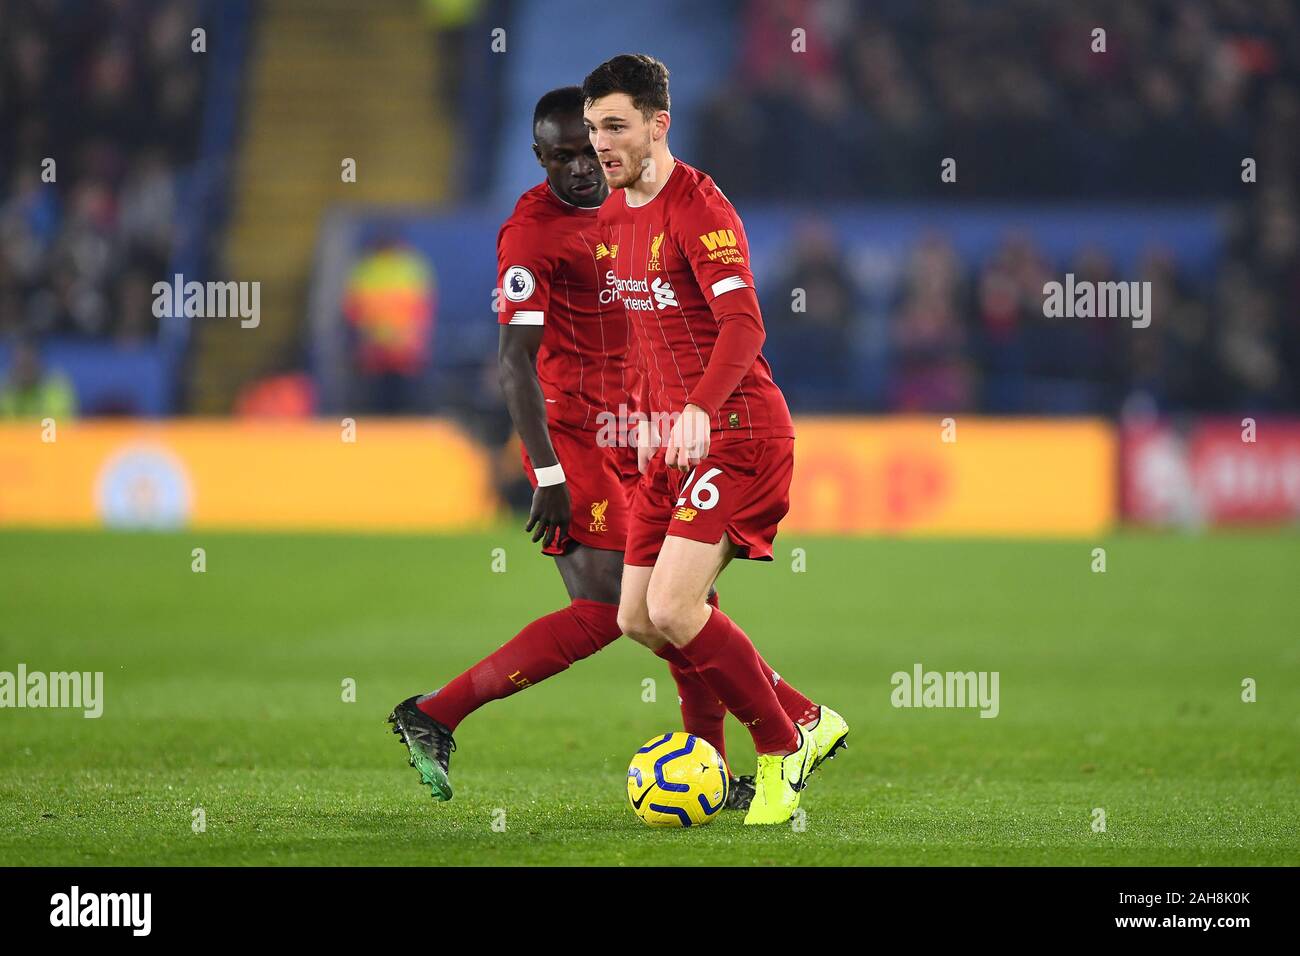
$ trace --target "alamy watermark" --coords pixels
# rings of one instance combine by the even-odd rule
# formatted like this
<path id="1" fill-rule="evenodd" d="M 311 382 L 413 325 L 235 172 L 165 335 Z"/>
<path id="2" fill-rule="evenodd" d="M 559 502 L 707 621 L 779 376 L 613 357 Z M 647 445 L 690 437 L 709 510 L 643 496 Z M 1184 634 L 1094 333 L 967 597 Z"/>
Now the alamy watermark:
<path id="1" fill-rule="evenodd" d="M 638 446 L 638 430 L 643 425 L 649 425 L 650 440 L 653 445 L 664 444 L 682 415 L 680 411 L 647 413 L 629 410 L 625 403 L 620 403 L 617 412 L 603 410 L 596 415 L 597 430 L 596 442 L 598 447 L 634 448 Z"/>
<path id="2" fill-rule="evenodd" d="M 1064 283 L 1053 281 L 1045 283 L 1043 287 L 1044 300 L 1043 315 L 1048 318 L 1129 318 L 1133 328 L 1147 328 L 1151 322 L 1151 281 L 1115 281 L 1095 282 L 1088 280 L 1076 281 L 1073 273 L 1067 273 Z"/>
<path id="3" fill-rule="evenodd" d="M 0 671 L 0 708 L 61 708 L 82 709 L 87 719 L 99 718 L 103 712 L 103 672 L 29 672 L 24 663 L 19 663 L 16 672 Z"/>
<path id="4" fill-rule="evenodd" d="M 918 661 L 911 672 L 897 671 L 891 677 L 891 704 L 896 708 L 922 707 L 927 708 L 980 708 L 980 718 L 995 718 L 1000 713 L 999 692 L 1000 672 L 949 672 L 925 671 Z"/>
<path id="5" fill-rule="evenodd" d="M 152 311 L 155 318 L 229 318 L 238 317 L 242 328 L 256 328 L 260 323 L 260 281 L 186 282 L 182 274 L 176 273 L 171 284 L 163 281 L 157 282 L 151 287 L 154 297 Z"/>
<path id="6" fill-rule="evenodd" d="M 49 921 L 52 927 L 129 927 L 134 936 L 148 936 L 151 931 L 151 910 L 152 896 L 150 892 L 104 893 L 81 892 L 79 885 L 73 885 L 68 893 L 56 893 L 50 898 L 51 911 Z"/>

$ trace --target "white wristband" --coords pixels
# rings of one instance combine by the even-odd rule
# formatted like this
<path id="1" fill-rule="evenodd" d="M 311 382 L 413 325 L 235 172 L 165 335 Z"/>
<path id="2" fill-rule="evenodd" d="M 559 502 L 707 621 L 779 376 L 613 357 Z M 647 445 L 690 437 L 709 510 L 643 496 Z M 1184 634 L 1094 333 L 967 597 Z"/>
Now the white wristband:
<path id="1" fill-rule="evenodd" d="M 535 476 L 539 487 L 546 487 L 560 484 L 565 482 L 565 476 L 561 465 L 558 463 L 552 466 L 544 467 L 535 469 Z"/>

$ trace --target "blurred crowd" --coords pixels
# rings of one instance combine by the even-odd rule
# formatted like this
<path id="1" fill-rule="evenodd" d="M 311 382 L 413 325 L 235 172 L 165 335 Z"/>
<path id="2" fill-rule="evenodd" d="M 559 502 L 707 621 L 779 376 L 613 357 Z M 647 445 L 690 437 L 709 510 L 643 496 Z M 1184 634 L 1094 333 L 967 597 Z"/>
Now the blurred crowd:
<path id="1" fill-rule="evenodd" d="M 1102 199 L 1223 203 L 1229 225 L 1227 252 L 1214 275 L 1192 275 L 1165 250 L 1151 249 L 1134 275 L 1120 275 L 1104 248 L 1083 249 L 1071 265 L 1051 264 L 1028 236 L 1012 235 L 980 262 L 962 261 L 941 234 L 918 245 L 903 263 L 853 262 L 815 221 L 791 245 L 786 273 L 768 280 L 769 347 L 793 406 L 811 409 L 978 410 L 996 413 L 1300 408 L 1300 5 L 1288 0 L 1080 0 L 1066 4 L 1037 0 L 848 3 L 844 0 L 756 0 L 743 4 L 743 36 L 735 84 L 719 93 L 702 119 L 703 164 L 733 197 L 833 200 L 884 198 Z M 1113 319 L 1046 319 L 1042 286 L 1069 270 L 1082 280 L 1150 280 L 1156 309 L 1152 329 L 1127 330 Z M 941 181 L 940 158 L 957 158 L 956 182 Z M 795 287 L 806 290 L 806 311 L 793 311 L 788 298 Z M 1244 157 L 1254 158 L 1257 182 L 1242 182 Z M 1094 52 L 1096 28 L 1105 29 L 1105 52 Z M 801 56 L 787 53 L 798 39 L 807 47 Z"/>
<path id="2" fill-rule="evenodd" d="M 700 118 L 701 164 L 735 195 L 805 198 L 906 198 L 922 196 L 1199 198 L 1232 196 L 1241 156 L 1256 156 L 1262 168 L 1297 169 L 1297 114 L 1300 108 L 1300 7 L 1294 0 L 1011 0 L 993 3 L 976 0 L 748 0 L 740 5 L 741 41 L 734 77 Z M 958 159 L 956 183 L 940 182 L 940 157 Z"/>
<path id="3" fill-rule="evenodd" d="M 1294 207 L 1264 191 L 1233 227 L 1227 254 L 1214 276 L 1186 275 L 1166 249 L 1148 248 L 1133 274 L 1121 273 L 1105 248 L 1084 246 L 1070 263 L 1052 263 L 1029 234 L 1011 233 L 981 263 L 964 260 L 942 234 L 930 235 L 902 256 L 845 253 L 851 244 L 837 241 L 827 226 L 811 219 L 791 242 L 783 274 L 760 279 L 769 336 L 766 350 L 792 406 L 803 410 L 929 412 L 970 410 L 998 414 L 1297 410 L 1300 402 L 1300 230 Z M 1068 270 L 1078 282 L 1150 281 L 1153 321 L 1144 329 L 1118 318 L 1047 318 L 1044 313 L 1044 284 L 1062 280 Z M 802 290 L 798 310 L 792 305 L 793 290 Z"/>
<path id="4" fill-rule="evenodd" d="M 872 0 L 733 0 L 737 57 L 731 78 L 695 116 L 699 146 L 688 159 L 713 175 L 744 213 L 754 202 L 804 202 L 808 221 L 770 270 L 757 274 L 770 338 L 766 350 L 796 411 L 983 411 L 993 413 L 1121 413 L 1127 410 L 1300 410 L 1300 4 L 1292 0 Z M 19 343 L 0 377 L 0 413 L 61 396 L 68 384 L 40 360 L 39 345 L 64 336 L 126 347 L 157 338 L 151 286 L 168 275 L 184 176 L 198 153 L 207 57 L 192 55 L 190 30 L 201 20 L 200 0 L 0 0 L 0 342 Z M 1119 269 L 1105 247 L 1080 248 L 1071 263 L 1050 262 L 1031 234 L 1011 233 L 975 258 L 961 256 L 941 231 L 902 252 L 863 251 L 815 216 L 819 202 L 993 198 L 1034 205 L 1076 201 L 1220 203 L 1228 229 L 1224 255 L 1209 274 L 1195 274 L 1167 250 L 1151 247 L 1136 268 Z M 448 408 L 455 395 L 415 399 L 432 346 L 434 278 L 384 258 L 359 260 L 340 311 L 368 390 L 363 405 L 390 412 Z M 1150 329 L 1132 329 L 1113 319 L 1047 319 L 1042 286 L 1068 271 L 1080 279 L 1151 281 L 1155 311 Z M 482 106 L 466 65 L 482 0 L 421 0 L 437 43 L 441 95 Z M 487 353 L 481 388 L 456 388 L 501 417 Z M 410 356 L 377 358 L 363 346 L 396 330 Z M 941 181 L 939 160 L 956 158 L 956 182 Z M 1242 183 L 1241 162 L 1253 157 L 1259 182 Z M 446 315 L 445 326 L 482 318 Z M 509 69 L 512 61 L 492 57 L 492 69 Z"/>
<path id="5" fill-rule="evenodd" d="M 193 0 L 5 0 L 0 16 L 0 218 L 0 337 L 66 335 L 128 343 L 153 338 L 157 325 L 151 309 L 153 283 L 165 276 L 172 247 L 178 172 L 195 155 L 201 115 L 204 57 L 191 55 L 191 28 L 196 21 Z"/>

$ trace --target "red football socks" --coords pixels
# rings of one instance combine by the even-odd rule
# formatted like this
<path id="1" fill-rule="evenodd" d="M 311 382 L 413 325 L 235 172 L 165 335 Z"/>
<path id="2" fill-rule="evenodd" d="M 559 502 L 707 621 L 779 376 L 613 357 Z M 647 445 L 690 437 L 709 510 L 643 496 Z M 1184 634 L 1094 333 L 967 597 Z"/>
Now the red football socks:
<path id="1" fill-rule="evenodd" d="M 669 663 L 669 668 L 677 687 L 684 731 L 707 741 L 716 748 L 725 761 L 726 757 L 724 725 L 727 711 L 725 707 L 683 654 L 671 644 L 667 644 L 655 653 Z"/>
<path id="2" fill-rule="evenodd" d="M 767 663 L 760 655 L 759 662 L 765 677 L 773 687 L 778 700 L 785 713 L 796 723 L 806 725 L 816 720 L 820 712 L 818 706 L 783 679 Z"/>
<path id="3" fill-rule="evenodd" d="M 799 739 L 793 722 L 782 707 L 767 669 L 747 635 L 719 609 L 714 607 L 704 627 L 689 643 L 678 649 L 712 691 L 751 733 L 758 753 L 771 753 L 794 751 Z"/>
<path id="4" fill-rule="evenodd" d="M 669 644 L 656 653 L 667 662 L 677 687 L 684 731 L 704 739 L 714 746 L 725 760 L 725 724 L 726 708 L 680 650 Z M 818 706 L 783 679 L 760 656 L 759 661 L 765 677 L 773 687 L 781 707 L 792 721 L 805 725 L 815 720 L 819 714 Z M 719 607 L 717 591 L 709 593 L 707 603 L 715 608 Z"/>
<path id="5" fill-rule="evenodd" d="M 421 711 L 454 731 L 463 718 L 487 702 L 507 697 L 567 669 L 572 663 L 592 655 L 622 635 L 617 620 L 617 606 L 578 598 L 569 606 L 532 622 L 510 641 L 441 688 L 436 694 L 416 703 Z"/>
<path id="6" fill-rule="evenodd" d="M 817 719 L 820 712 L 817 705 L 780 677 L 760 655 L 760 663 L 768 680 L 774 686 L 778 699 L 786 713 L 794 722 L 805 725 Z M 720 608 L 718 593 L 713 589 L 705 602 L 715 608 Z"/>

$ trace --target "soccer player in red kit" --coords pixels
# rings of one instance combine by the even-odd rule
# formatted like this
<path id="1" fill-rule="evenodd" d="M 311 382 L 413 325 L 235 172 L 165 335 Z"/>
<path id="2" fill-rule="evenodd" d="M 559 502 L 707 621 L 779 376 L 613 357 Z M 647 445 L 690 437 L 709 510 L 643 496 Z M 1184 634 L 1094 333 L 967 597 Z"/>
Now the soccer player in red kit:
<path id="1" fill-rule="evenodd" d="M 707 175 L 673 158 L 666 143 L 670 125 L 668 71 L 661 62 L 645 55 L 619 55 L 596 68 L 583 83 L 587 130 L 612 191 L 599 212 L 600 235 L 609 252 L 607 274 L 627 313 L 639 366 L 635 406 L 648 420 L 637 451 L 644 476 L 632 498 L 618 618 L 622 631 L 680 666 L 692 667 L 751 732 L 759 756 L 754 793 L 745 824 L 780 824 L 791 818 L 810 773 L 845 742 L 849 728 L 840 715 L 803 697 L 791 707 L 789 686 L 774 678 L 746 634 L 706 598 L 717 577 L 733 557 L 770 561 L 777 525 L 788 510 L 794 435 L 788 408 L 760 351 L 765 335 L 754 286 L 744 228 L 732 205 Z"/>
<path id="2" fill-rule="evenodd" d="M 635 451 L 627 442 L 603 440 L 629 399 L 628 321 L 603 274 L 608 252 L 599 245 L 595 216 L 608 191 L 583 123 L 581 89 L 569 86 L 543 95 L 533 114 L 534 150 L 547 176 L 522 196 L 498 236 L 499 364 L 505 401 L 524 447 L 524 467 L 535 491 L 526 531 L 554 558 L 571 600 L 569 606 L 532 622 L 510 641 L 435 692 L 407 699 L 395 707 L 389 719 L 409 749 L 411 762 L 437 799 L 450 800 L 449 760 L 455 745 L 452 734 L 464 717 L 484 704 L 532 686 L 603 648 L 621 635 L 617 617 L 630 484 L 640 480 Z M 724 753 L 724 709 L 703 679 L 688 666 L 670 665 L 681 701 L 684 721 Z M 725 805 L 730 809 L 748 809 L 753 778 L 732 778 Z"/>

